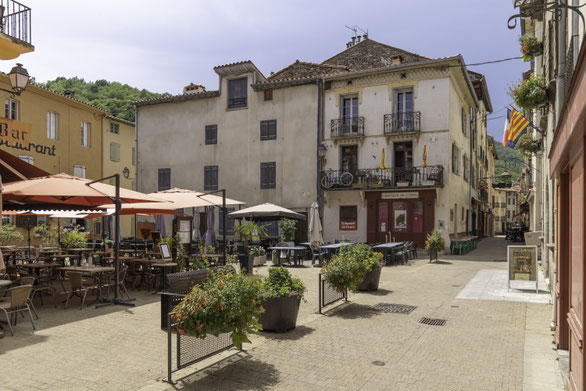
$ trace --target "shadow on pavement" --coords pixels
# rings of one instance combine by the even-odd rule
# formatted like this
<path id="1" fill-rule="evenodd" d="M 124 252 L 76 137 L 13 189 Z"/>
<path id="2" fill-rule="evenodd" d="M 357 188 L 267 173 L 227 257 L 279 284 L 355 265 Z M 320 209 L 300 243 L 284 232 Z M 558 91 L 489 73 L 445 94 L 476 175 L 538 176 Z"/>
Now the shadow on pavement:
<path id="1" fill-rule="evenodd" d="M 279 333 L 278 332 L 262 331 L 258 334 L 264 337 L 269 339 L 280 340 L 297 340 L 302 338 L 312 333 L 315 329 L 305 326 L 297 326 L 293 329 L 287 332 Z"/>
<path id="2" fill-rule="evenodd" d="M 346 319 L 369 318 L 376 316 L 381 314 L 376 311 L 370 306 L 359 304 L 352 303 L 352 304 L 336 310 L 332 312 L 330 316 L 334 317 L 338 317 Z"/>
<path id="3" fill-rule="evenodd" d="M 369 295 L 380 296 L 384 296 L 393 293 L 393 292 L 394 291 L 381 288 L 380 288 L 377 290 L 372 292 L 368 292 Z"/>

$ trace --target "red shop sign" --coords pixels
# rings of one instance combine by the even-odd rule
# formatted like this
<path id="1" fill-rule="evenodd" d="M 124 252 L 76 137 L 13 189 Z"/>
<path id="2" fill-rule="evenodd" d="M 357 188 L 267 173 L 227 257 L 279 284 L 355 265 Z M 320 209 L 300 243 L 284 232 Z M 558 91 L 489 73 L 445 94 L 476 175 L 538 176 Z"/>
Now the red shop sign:
<path id="1" fill-rule="evenodd" d="M 339 229 L 342 230 L 357 230 L 357 221 L 355 220 L 341 220 Z"/>

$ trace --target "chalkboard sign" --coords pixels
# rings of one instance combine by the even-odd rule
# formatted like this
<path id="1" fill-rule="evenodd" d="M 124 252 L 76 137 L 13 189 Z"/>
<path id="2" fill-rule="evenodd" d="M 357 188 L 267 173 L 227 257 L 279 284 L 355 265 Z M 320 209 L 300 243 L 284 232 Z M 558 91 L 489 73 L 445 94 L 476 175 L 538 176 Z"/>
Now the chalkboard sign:
<path id="1" fill-rule="evenodd" d="M 509 287 L 510 289 L 510 281 L 534 281 L 536 284 L 536 290 L 538 289 L 537 285 L 538 281 L 537 264 L 537 246 L 524 246 L 507 246 L 508 261 Z"/>

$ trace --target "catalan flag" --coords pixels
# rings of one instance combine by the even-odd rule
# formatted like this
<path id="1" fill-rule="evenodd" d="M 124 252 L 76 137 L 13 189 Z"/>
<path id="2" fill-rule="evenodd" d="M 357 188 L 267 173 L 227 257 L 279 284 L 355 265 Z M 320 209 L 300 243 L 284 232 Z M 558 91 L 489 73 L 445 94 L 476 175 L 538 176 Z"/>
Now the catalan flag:
<path id="1" fill-rule="evenodd" d="M 530 125 L 530 121 L 523 117 L 521 113 L 513 109 L 511 113 L 509 130 L 508 137 L 508 146 L 513 149 L 520 138 L 523 133 L 525 133 L 528 125 Z"/>

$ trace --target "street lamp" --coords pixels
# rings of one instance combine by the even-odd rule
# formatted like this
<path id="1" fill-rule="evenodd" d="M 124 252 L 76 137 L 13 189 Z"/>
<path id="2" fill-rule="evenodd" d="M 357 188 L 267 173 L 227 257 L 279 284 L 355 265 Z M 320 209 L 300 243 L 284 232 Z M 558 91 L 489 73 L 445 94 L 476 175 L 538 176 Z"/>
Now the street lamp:
<path id="1" fill-rule="evenodd" d="M 130 174 L 130 171 L 128 167 L 125 167 L 122 172 L 125 179 L 128 179 Z"/>
<path id="2" fill-rule="evenodd" d="M 26 88 L 28 84 L 30 77 L 26 69 L 19 62 L 11 70 L 8 74 L 12 90 L 0 88 L 0 90 L 7 92 L 13 95 L 20 95 Z"/>

